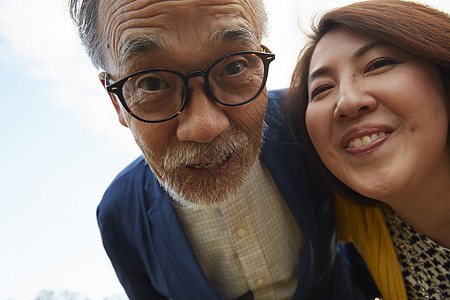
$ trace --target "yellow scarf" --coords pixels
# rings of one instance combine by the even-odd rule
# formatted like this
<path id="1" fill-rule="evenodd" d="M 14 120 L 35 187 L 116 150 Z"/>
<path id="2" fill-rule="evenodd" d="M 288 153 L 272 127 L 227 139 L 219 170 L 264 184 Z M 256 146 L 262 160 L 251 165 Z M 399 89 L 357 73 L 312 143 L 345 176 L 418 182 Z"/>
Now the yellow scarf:
<path id="1" fill-rule="evenodd" d="M 340 240 L 344 242 L 353 242 L 355 246 L 364 258 L 373 277 L 382 295 L 384 300 L 407 300 L 407 296 L 403 278 L 394 246 L 381 209 L 377 207 L 359 206 L 339 196 L 335 196 L 335 210 L 337 230 Z"/>

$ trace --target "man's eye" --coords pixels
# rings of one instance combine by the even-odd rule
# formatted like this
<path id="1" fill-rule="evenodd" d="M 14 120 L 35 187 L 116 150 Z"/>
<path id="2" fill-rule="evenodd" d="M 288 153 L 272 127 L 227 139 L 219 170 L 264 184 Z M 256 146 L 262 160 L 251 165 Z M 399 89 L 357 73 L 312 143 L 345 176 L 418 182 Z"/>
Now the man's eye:
<path id="1" fill-rule="evenodd" d="M 158 78 L 145 78 L 147 79 L 140 80 L 138 84 L 138 88 L 142 89 L 146 91 L 158 91 L 164 89 L 168 87 L 167 83 Z"/>
<path id="2" fill-rule="evenodd" d="M 221 73 L 221 75 L 226 76 L 231 75 L 235 75 L 240 73 L 247 67 L 244 61 L 233 61 L 225 66 L 225 67 Z"/>
<path id="3" fill-rule="evenodd" d="M 319 87 L 314 89 L 311 93 L 310 101 L 314 100 L 317 96 L 323 93 L 332 88 L 331 86 L 321 86 Z"/>
<path id="4" fill-rule="evenodd" d="M 397 64 L 397 62 L 391 59 L 380 59 L 378 60 L 377 60 L 371 64 L 370 64 L 366 70 L 366 72 L 370 72 L 387 66 L 391 66 L 395 64 Z"/>

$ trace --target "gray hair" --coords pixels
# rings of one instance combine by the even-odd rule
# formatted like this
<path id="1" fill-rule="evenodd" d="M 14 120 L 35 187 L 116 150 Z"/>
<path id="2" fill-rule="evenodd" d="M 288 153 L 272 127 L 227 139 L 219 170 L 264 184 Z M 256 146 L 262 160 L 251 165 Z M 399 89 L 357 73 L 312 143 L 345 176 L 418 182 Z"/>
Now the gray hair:
<path id="1" fill-rule="evenodd" d="M 103 44 L 102 37 L 100 32 L 98 18 L 99 4 L 99 0 L 69 0 L 70 15 L 78 28 L 79 36 L 94 66 L 100 69 L 106 70 L 105 59 L 102 46 Z M 252 0 L 255 2 L 260 30 L 263 38 L 267 33 L 267 16 L 265 6 L 263 0 Z"/>

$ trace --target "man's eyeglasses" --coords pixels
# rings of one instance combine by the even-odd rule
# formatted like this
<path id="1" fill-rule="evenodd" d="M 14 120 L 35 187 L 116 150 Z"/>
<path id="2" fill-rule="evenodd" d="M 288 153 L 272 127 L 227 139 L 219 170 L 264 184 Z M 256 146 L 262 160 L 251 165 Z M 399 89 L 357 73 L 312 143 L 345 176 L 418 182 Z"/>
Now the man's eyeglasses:
<path id="1" fill-rule="evenodd" d="M 275 59 L 275 55 L 269 52 L 267 48 L 262 47 L 263 52 L 244 51 L 231 53 L 215 60 L 204 70 L 194 71 L 183 74 L 175 70 L 164 68 L 154 68 L 141 71 L 131 74 L 105 87 L 107 91 L 116 95 L 126 110 L 135 118 L 143 122 L 152 123 L 162 122 L 172 119 L 181 113 L 188 103 L 189 88 L 188 81 L 194 77 L 203 77 L 207 93 L 217 102 L 226 106 L 237 106 L 245 104 L 257 98 L 265 87 L 270 62 Z"/>

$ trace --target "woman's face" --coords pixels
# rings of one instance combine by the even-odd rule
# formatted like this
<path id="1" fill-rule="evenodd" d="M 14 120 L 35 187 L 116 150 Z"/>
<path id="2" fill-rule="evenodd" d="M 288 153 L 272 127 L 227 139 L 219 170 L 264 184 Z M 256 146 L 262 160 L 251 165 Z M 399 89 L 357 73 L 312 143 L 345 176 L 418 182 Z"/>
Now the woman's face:
<path id="1" fill-rule="evenodd" d="M 447 182 L 450 175 L 450 161 L 447 140 L 450 113 L 441 77 L 433 65 L 414 56 L 393 45 L 344 29 L 334 29 L 326 34 L 319 42 L 313 54 L 309 72 L 309 102 L 306 114 L 306 125 L 312 141 L 327 168 L 344 183 L 359 193 L 371 198 L 390 203 L 393 199 L 426 196 L 438 183 Z"/>

